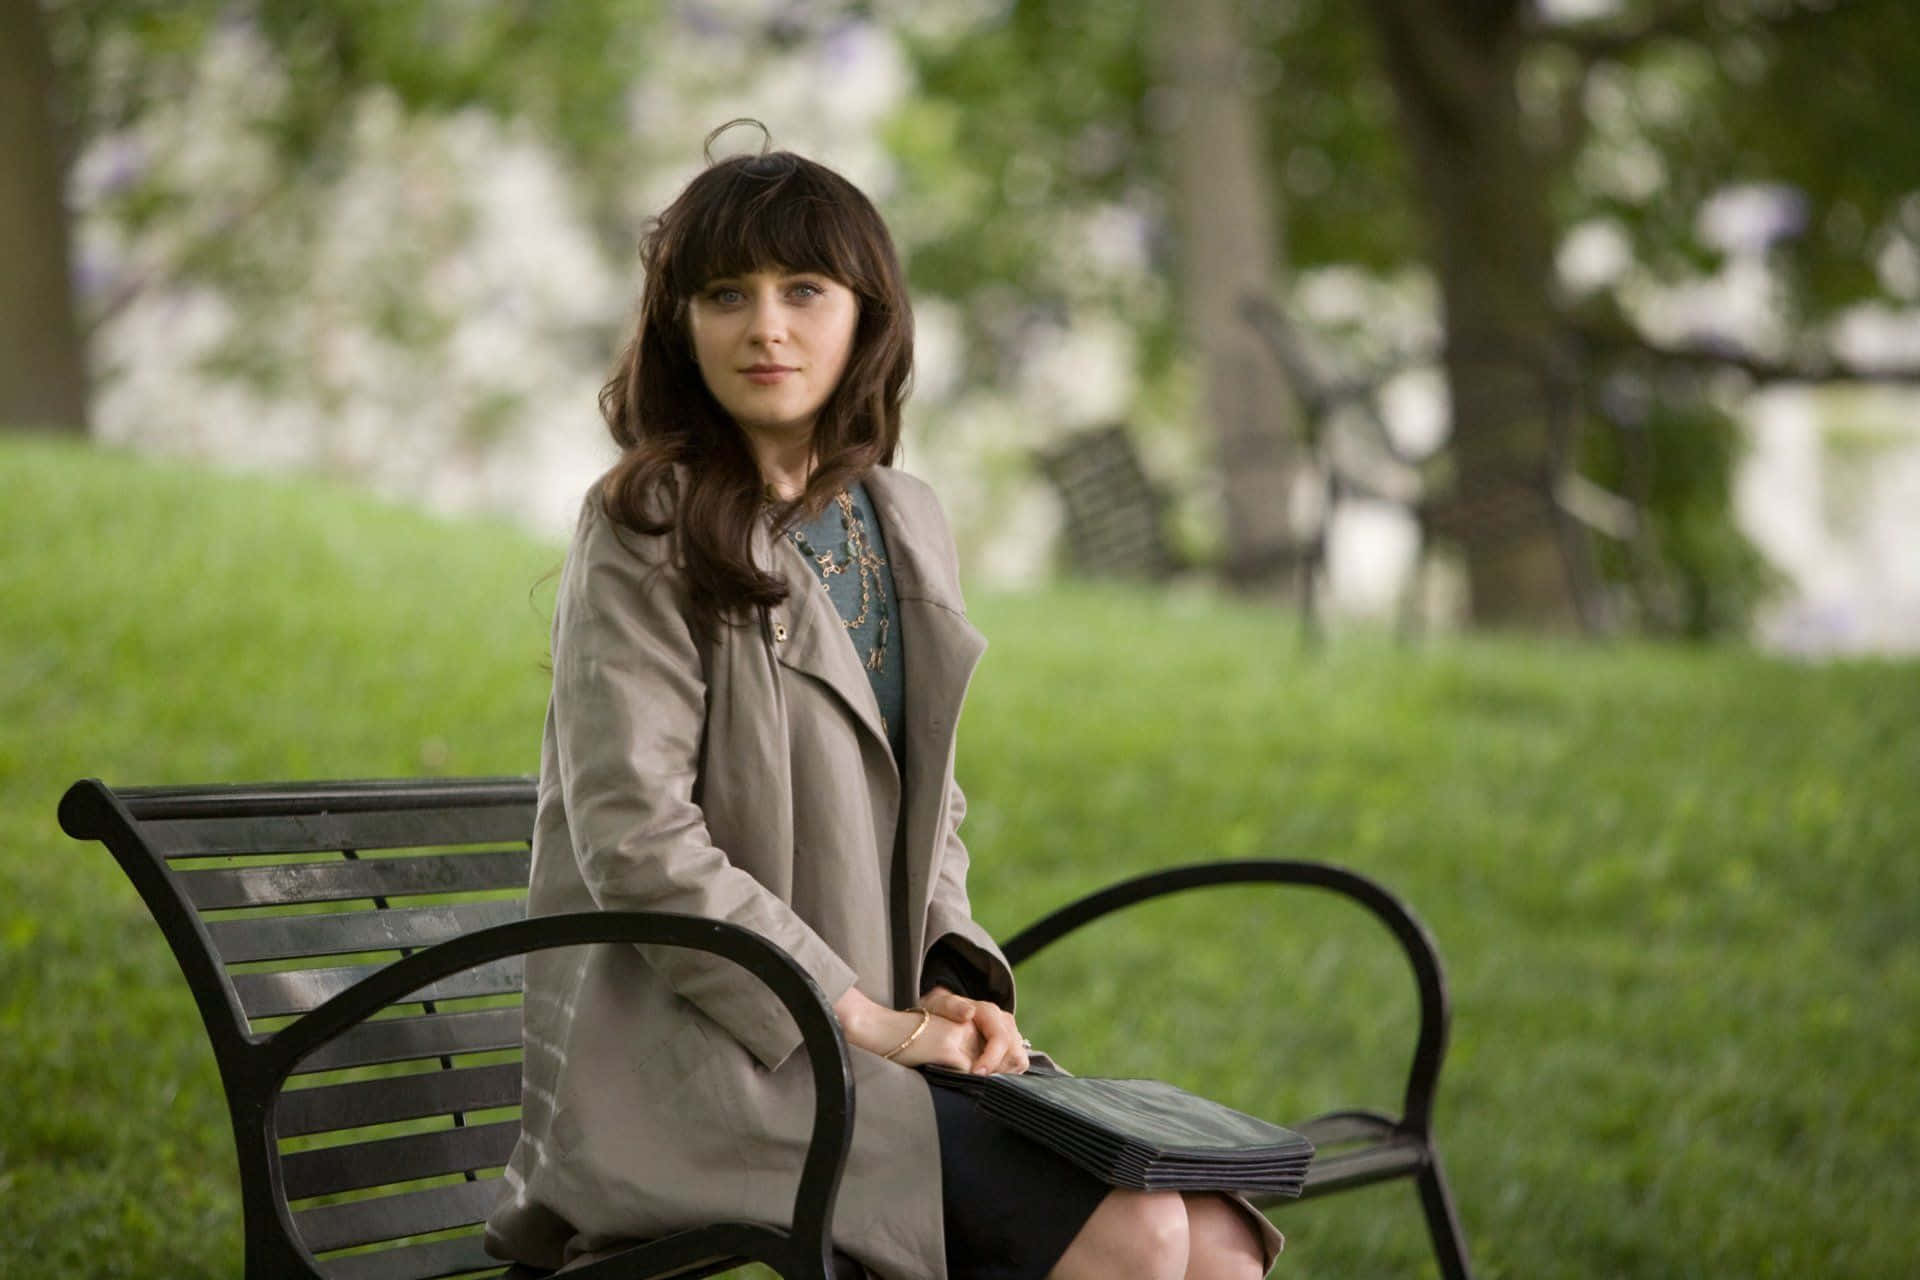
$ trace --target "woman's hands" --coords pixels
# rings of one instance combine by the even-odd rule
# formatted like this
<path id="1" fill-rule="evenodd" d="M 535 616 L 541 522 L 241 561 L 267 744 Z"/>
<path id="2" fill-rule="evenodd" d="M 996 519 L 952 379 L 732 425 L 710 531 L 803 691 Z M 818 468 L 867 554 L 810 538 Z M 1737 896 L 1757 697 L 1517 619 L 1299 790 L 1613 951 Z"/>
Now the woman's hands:
<path id="1" fill-rule="evenodd" d="M 1013 1015 L 992 1002 L 967 998 L 938 985 L 928 990 L 922 1000 L 922 1006 L 940 1018 L 971 1025 L 979 1034 L 982 1046 L 970 1069 L 975 1074 L 1024 1073 L 1029 1067 L 1029 1045 L 1020 1034 Z"/>
<path id="2" fill-rule="evenodd" d="M 891 1060 L 910 1068 L 932 1063 L 968 1073 L 989 1074 L 998 1071 L 1018 1072 L 1026 1070 L 1027 1058 L 1012 1016 L 989 1002 L 970 1000 L 937 986 L 924 997 L 922 1006 L 930 1015 L 923 1030 Z M 854 986 L 832 1006 L 849 1043 L 883 1056 L 914 1034 L 922 1019 L 918 1010 L 897 1011 L 876 1003 Z"/>
<path id="3" fill-rule="evenodd" d="M 848 1043 L 884 1057 L 912 1036 L 912 1041 L 891 1059 L 909 1068 L 932 1063 L 963 1071 L 970 1070 L 981 1047 L 981 1037 L 972 1025 L 937 1015 L 925 1019 L 926 1026 L 915 1035 L 923 1020 L 919 1010 L 895 1011 L 874 1001 L 853 986 L 832 1006 Z"/>

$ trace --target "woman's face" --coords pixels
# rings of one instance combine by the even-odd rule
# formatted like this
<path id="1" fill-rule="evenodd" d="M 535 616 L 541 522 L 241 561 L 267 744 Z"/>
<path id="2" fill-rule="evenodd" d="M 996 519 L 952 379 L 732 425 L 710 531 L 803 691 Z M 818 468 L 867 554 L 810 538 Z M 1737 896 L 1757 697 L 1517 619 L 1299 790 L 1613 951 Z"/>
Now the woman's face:
<path id="1" fill-rule="evenodd" d="M 822 273 L 775 270 L 712 279 L 689 303 L 689 325 L 696 360 L 709 391 L 734 420 L 749 434 L 810 434 L 818 412 L 837 385 L 847 364 L 859 315 L 859 299 L 850 289 Z"/>

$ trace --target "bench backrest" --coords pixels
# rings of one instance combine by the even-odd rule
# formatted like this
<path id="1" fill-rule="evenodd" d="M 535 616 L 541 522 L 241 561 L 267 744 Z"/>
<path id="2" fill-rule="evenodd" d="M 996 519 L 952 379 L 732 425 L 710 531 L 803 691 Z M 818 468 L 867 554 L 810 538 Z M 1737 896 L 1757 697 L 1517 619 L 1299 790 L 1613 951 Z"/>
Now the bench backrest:
<path id="1" fill-rule="evenodd" d="M 521 961 L 498 961 L 442 981 L 328 1043 L 296 1066 L 266 1125 L 266 1151 L 253 1151 L 241 1110 L 261 1069 L 260 1045 L 272 1033 L 383 966 L 425 946 L 523 916 L 534 802 L 531 780 L 467 781 L 111 790 L 96 782 L 76 784 L 62 804 L 62 824 L 74 835 L 108 843 L 170 942 L 199 1004 L 234 1110 L 252 1256 L 260 1214 L 289 1212 L 296 1235 L 329 1275 L 362 1280 L 421 1280 L 494 1266 L 479 1249 L 478 1229 L 501 1190 L 498 1176 L 517 1135 L 520 1098 Z M 281 1194 L 261 1202 L 252 1188 L 278 1184 Z"/>
<path id="2" fill-rule="evenodd" d="M 1152 580 L 1165 579 L 1178 568 L 1165 529 L 1165 500 L 1149 479 L 1126 427 L 1112 425 L 1079 432 L 1038 453 L 1037 460 L 1063 502 L 1068 553 L 1076 571 L 1089 576 Z"/>

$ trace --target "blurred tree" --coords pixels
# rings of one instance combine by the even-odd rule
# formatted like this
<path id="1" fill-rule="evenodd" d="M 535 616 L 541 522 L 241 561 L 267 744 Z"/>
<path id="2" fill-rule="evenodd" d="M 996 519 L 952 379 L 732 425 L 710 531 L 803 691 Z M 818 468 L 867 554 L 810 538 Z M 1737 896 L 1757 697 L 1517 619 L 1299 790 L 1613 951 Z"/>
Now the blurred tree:
<path id="1" fill-rule="evenodd" d="M 1702 404 L 1701 375 L 1730 370 L 1755 380 L 1908 375 L 1841 367 L 1820 331 L 1827 310 L 1879 292 L 1858 232 L 1881 224 L 1915 189 L 1906 143 L 1886 123 L 1903 117 L 1882 89 L 1910 98 L 1920 34 L 1911 6 L 1865 0 L 1734 0 L 1619 4 L 1610 15 L 1577 23 L 1547 22 L 1528 0 L 1371 0 L 1368 8 L 1396 96 L 1446 323 L 1444 362 L 1452 407 L 1450 526 L 1464 547 L 1476 620 L 1555 626 L 1575 619 L 1586 540 L 1569 541 L 1561 478 L 1581 453 L 1574 437 L 1582 417 L 1604 416 L 1665 446 L 1654 460 L 1689 482 L 1651 484 L 1652 528 L 1685 606 L 1655 621 L 1697 633 L 1709 617 L 1738 624 L 1754 594 L 1753 554 L 1728 556 L 1708 526 L 1731 527 L 1725 495 L 1736 450 L 1690 444 L 1718 415 Z M 1774 251 L 1781 289 L 1768 316 L 1722 316 L 1664 343 L 1653 338 L 1642 298 L 1754 248 Z M 1616 286 L 1571 307 L 1553 258 L 1571 223 L 1600 217 L 1624 231 L 1637 270 L 1622 270 Z M 1802 237 L 1810 205 L 1856 235 L 1849 252 L 1834 253 L 1833 235 Z M 1709 226 L 1714 200 L 1750 183 L 1742 225 Z M 1660 395 L 1629 423 L 1618 415 L 1623 380 Z M 1773 354 L 1742 341 L 1742 324 L 1795 335 Z M 1696 377 L 1646 379 L 1648 365 L 1691 366 Z M 1691 424 L 1697 431 L 1652 432 L 1656 422 Z M 1713 481 L 1700 484 L 1702 460 L 1714 466 Z"/>
<path id="2" fill-rule="evenodd" d="M 1275 290 L 1285 272 L 1274 164 L 1273 67 L 1257 51 L 1270 37 L 1264 8 L 1232 0 L 1203 0 L 1185 5 L 1026 0 L 972 21 L 907 32 L 921 75 L 921 91 L 899 116 L 892 141 L 905 166 L 904 217 L 916 284 L 970 303 L 977 373 L 986 379 L 1020 358 L 1029 321 L 1092 313 L 1121 314 L 1139 337 L 1149 380 L 1166 375 L 1179 353 L 1190 353 L 1208 418 L 1223 515 L 1225 572 L 1240 586 L 1268 587 L 1289 581 L 1301 550 L 1290 499 L 1302 452 L 1299 413 L 1282 374 L 1236 311 L 1244 293 Z M 1145 264 L 1107 242 L 1144 227 Z"/>
<path id="3" fill-rule="evenodd" d="M 1206 15 L 1140 1 L 1014 0 L 965 28 L 915 41 L 925 92 L 901 130 L 912 174 L 961 208 L 917 254 L 916 274 L 963 297 L 992 280 L 1041 306 L 1100 295 L 1075 274 L 1062 206 L 1120 204 L 1190 243 L 1199 232 L 1178 214 L 1197 172 L 1243 166 L 1242 180 L 1278 179 L 1268 253 L 1291 273 L 1343 262 L 1385 272 L 1424 258 L 1435 284 L 1444 336 L 1433 353 L 1445 373 L 1452 429 L 1429 520 L 1462 548 L 1474 621 L 1556 629 L 1579 622 L 1579 581 L 1592 564 L 1564 501 L 1572 467 L 1607 454 L 1578 439 L 1598 424 L 1637 434 L 1658 469 L 1665 454 L 1689 482 L 1640 486 L 1658 509 L 1645 527 L 1676 581 L 1642 598 L 1688 601 L 1649 620 L 1684 630 L 1737 623 L 1760 575 L 1731 524 L 1725 495 L 1735 453 L 1721 437 L 1694 451 L 1689 425 L 1719 420 L 1734 388 L 1783 379 L 1914 378 L 1914 370 L 1847 362 L 1832 345 L 1834 317 L 1860 301 L 1920 302 L 1920 195 L 1906 125 L 1920 108 L 1920 8 L 1897 0 L 1639 0 L 1573 6 L 1523 0 L 1299 0 L 1238 6 L 1239 59 L 1211 65 L 1211 82 L 1237 81 L 1261 118 L 1265 165 L 1232 159 L 1224 124 L 1204 148 L 1177 61 L 1152 56 L 1157 44 L 1199 38 Z M 1712 308 L 1706 322 L 1675 320 L 1669 301 L 1741 265 L 1759 265 L 1767 286 L 1758 306 Z M 1123 297 L 1161 369 L 1177 344 L 1169 300 L 1136 293 Z M 1612 259 L 1593 280 L 1571 281 L 1563 258 L 1582 235 Z M 1008 174 L 1050 174 L 1046 203 L 1008 197 Z M 1246 255 L 1249 288 L 1269 288 L 1259 256 Z M 1746 193 L 1744 218 L 1717 214 L 1729 194 Z M 1600 566 L 1623 572 L 1646 559 L 1608 554 Z M 1202 215 L 1224 220 L 1233 198 Z"/>
<path id="4" fill-rule="evenodd" d="M 1443 521 L 1459 541 L 1468 569 L 1471 614 L 1477 622 L 1552 625 L 1575 621 L 1577 604 L 1553 513 L 1556 419 L 1563 423 L 1574 377 L 1553 302 L 1555 230 L 1549 211 L 1550 188 L 1525 138 L 1517 77 L 1533 7 L 1524 0 L 1369 0 L 1423 209 L 1446 329 L 1444 361 L 1452 411 L 1451 453 L 1454 508 Z"/>
<path id="5" fill-rule="evenodd" d="M 62 195 L 63 151 L 54 129 L 52 57 L 37 0 L 0 0 L 0 282 L 0 382 L 0 427 L 32 427 L 84 431 L 86 423 L 86 352 L 72 306 L 68 216 Z"/>
<path id="6" fill-rule="evenodd" d="M 1291 577 L 1303 552 L 1293 525 L 1290 500 L 1302 453 L 1299 411 L 1280 369 L 1239 315 L 1240 300 L 1249 290 L 1264 295 L 1276 289 L 1280 247 L 1262 126 L 1245 74 L 1247 41 L 1236 0 L 1189 0 L 1185 4 L 1161 6 L 1152 36 L 1161 92 L 1170 96 L 1167 147 L 1184 329 L 1203 368 L 1206 409 L 1216 432 L 1225 521 L 1226 573 L 1231 581 L 1250 588 Z"/>
<path id="7" fill-rule="evenodd" d="M 274 296 L 299 287 L 301 227 L 316 215 L 310 187 L 339 173 L 355 97 L 369 88 L 387 89 L 410 111 L 447 111 L 474 104 L 529 118 L 587 172 L 609 172 L 627 133 L 627 94 L 644 60 L 655 7 L 651 0 L 599 0 L 561 5 L 471 5 L 452 0 L 237 0 L 0 0 L 0 241 L 0 426 L 50 421 L 81 429 L 85 422 L 87 332 L 149 285 L 192 276 L 215 277 L 236 301 L 270 310 Z M 246 189 L 215 219 L 176 236 L 170 257 L 108 290 L 76 291 L 64 194 L 73 165 L 91 141 L 126 128 L 184 94 L 201 67 L 210 38 L 221 28 L 243 29 L 260 41 L 274 65 L 274 92 L 262 87 L 244 127 L 268 144 L 274 172 Z M 134 230 L 178 214 L 182 194 L 135 181 L 111 191 L 119 224 Z M 269 222 L 277 229 L 271 244 L 251 242 L 236 230 Z M 610 181 L 592 189 L 611 224 L 616 190 Z"/>

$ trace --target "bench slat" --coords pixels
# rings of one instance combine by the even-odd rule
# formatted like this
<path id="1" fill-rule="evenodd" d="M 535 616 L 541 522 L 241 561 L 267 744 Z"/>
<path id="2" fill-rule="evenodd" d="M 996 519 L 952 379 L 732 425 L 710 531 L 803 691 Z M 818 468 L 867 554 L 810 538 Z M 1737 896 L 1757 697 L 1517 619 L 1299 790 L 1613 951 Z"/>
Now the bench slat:
<path id="1" fill-rule="evenodd" d="M 245 1012 L 250 1019 L 306 1012 L 385 966 L 377 965 L 355 965 L 351 966 L 230 975 Z M 473 996 L 518 993 L 523 985 L 521 958 L 511 957 L 456 974 L 410 994 L 403 1004 Z"/>
<path id="2" fill-rule="evenodd" d="M 297 1074 L 462 1054 L 521 1048 L 522 1041 L 522 1013 L 518 1007 L 390 1019 L 365 1023 L 349 1031 L 302 1060 L 294 1069 Z"/>
<path id="3" fill-rule="evenodd" d="M 475 1273 L 498 1274 L 509 1265 L 485 1253 L 481 1235 L 467 1236 L 330 1259 L 321 1262 L 323 1274 L 330 1280 L 438 1280 L 442 1277 L 467 1275 Z"/>
<path id="4" fill-rule="evenodd" d="M 1294 1127 L 1321 1151 L 1338 1144 L 1391 1141 L 1398 1133 L 1396 1122 L 1389 1116 L 1348 1111 L 1321 1116 Z"/>
<path id="5" fill-rule="evenodd" d="M 299 1236 L 310 1252 L 318 1253 L 476 1224 L 484 1221 L 507 1187 L 503 1178 L 485 1179 L 301 1211 L 293 1215 Z"/>
<path id="6" fill-rule="evenodd" d="M 423 1017 L 389 1017 L 374 1023 L 364 1023 L 299 1060 L 293 1075 L 308 1075 L 314 1071 L 337 1071 L 343 1067 L 363 1067 L 454 1054 L 483 1054 L 520 1048 L 520 1008 L 510 1009 L 468 1009 L 462 1013 L 429 1013 Z"/>
<path id="7" fill-rule="evenodd" d="M 349 849 L 361 850 L 493 844 L 526 840 L 533 824 L 533 806 L 514 804 L 482 807 L 453 807 L 255 817 L 204 817 L 155 820 L 142 823 L 142 834 L 155 853 L 168 858 L 231 854 L 294 853 Z"/>
<path id="8" fill-rule="evenodd" d="M 525 889 L 529 875 L 530 851 L 524 848 L 514 850 L 393 857 L 238 868 L 184 869 L 177 873 L 193 906 L 202 911 L 234 908 L 504 889 Z"/>
<path id="9" fill-rule="evenodd" d="M 428 907 L 381 909 L 311 915 L 283 916 L 211 921 L 206 925 L 223 961 L 230 964 L 258 961 L 420 948 L 484 928 L 525 918 L 522 902 L 501 900 Z"/>
<path id="10" fill-rule="evenodd" d="M 450 1173 L 458 1173 L 505 1166 L 521 1127 L 517 1120 L 483 1125 L 459 1127 L 282 1155 L 283 1176 L 287 1199 L 294 1200 Z"/>
<path id="11" fill-rule="evenodd" d="M 527 776 L 426 779 L 375 779 L 194 785 L 133 786 L 112 789 L 136 820 L 151 821 L 202 816 L 266 816 L 339 811 L 370 812 L 444 807 L 529 806 L 535 801 L 536 779 Z"/>
<path id="12" fill-rule="evenodd" d="M 520 1100 L 521 1067 L 517 1062 L 474 1068 L 458 1068 L 282 1092 L 277 1109 L 277 1132 L 283 1137 L 367 1126 L 409 1119 L 517 1105 Z"/>
<path id="13" fill-rule="evenodd" d="M 1316 1153 L 1304 1182 L 1301 1199 L 1379 1181 L 1412 1175 L 1429 1164 L 1428 1152 L 1417 1140 L 1409 1139 L 1333 1153 Z"/>

